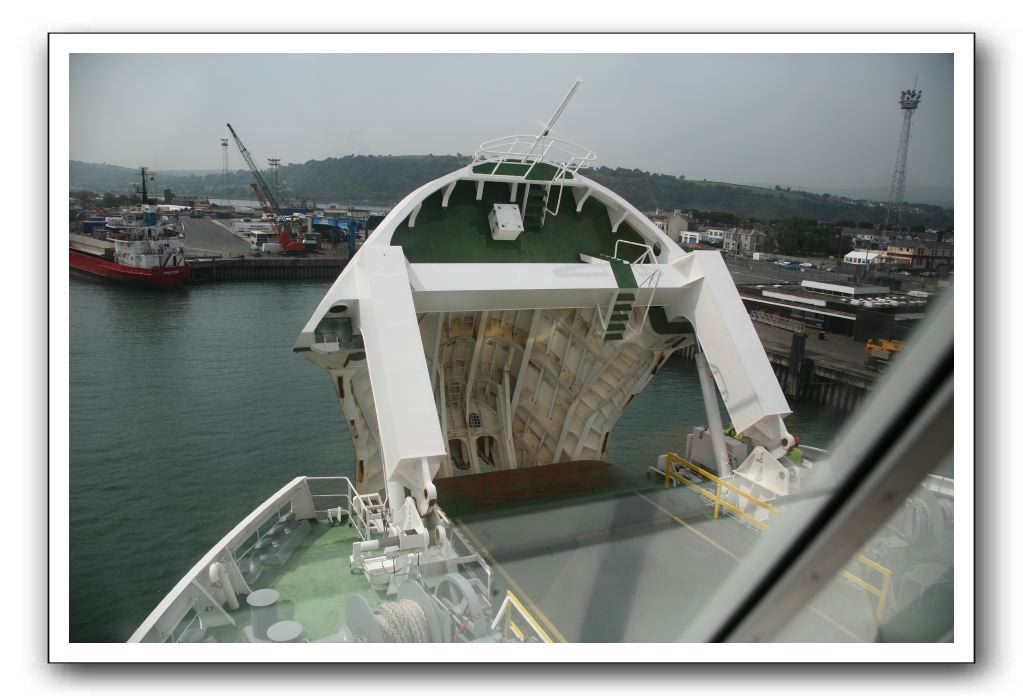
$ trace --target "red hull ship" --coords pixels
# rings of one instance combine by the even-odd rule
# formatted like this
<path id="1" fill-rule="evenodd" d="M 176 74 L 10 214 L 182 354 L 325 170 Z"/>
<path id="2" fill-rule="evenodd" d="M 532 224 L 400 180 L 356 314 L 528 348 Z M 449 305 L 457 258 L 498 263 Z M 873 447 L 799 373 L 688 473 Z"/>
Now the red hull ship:
<path id="1" fill-rule="evenodd" d="M 142 209 L 131 217 L 106 218 L 107 236 L 103 239 L 77 234 L 70 234 L 69 260 L 70 270 L 113 281 L 154 286 L 166 286 L 179 285 L 188 279 L 190 270 L 185 261 L 183 240 L 171 225 L 160 226 L 156 208 L 150 205 L 147 189 L 147 167 L 141 169 Z"/>
<path id="2" fill-rule="evenodd" d="M 164 286 L 180 285 L 188 279 L 190 270 L 187 265 L 147 268 L 127 266 L 74 249 L 70 249 L 70 269 L 74 271 L 108 280 L 134 284 Z"/>

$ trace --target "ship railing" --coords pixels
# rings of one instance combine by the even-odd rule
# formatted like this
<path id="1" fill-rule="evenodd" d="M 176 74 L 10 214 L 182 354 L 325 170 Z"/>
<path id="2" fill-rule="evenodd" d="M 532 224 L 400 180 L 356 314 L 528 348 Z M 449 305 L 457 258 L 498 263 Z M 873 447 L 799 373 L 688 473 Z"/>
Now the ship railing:
<path id="1" fill-rule="evenodd" d="M 937 495 L 949 498 L 954 498 L 954 479 L 952 478 L 936 474 L 929 474 L 921 485 Z"/>
<path id="2" fill-rule="evenodd" d="M 778 328 L 784 329 L 801 335 L 806 333 L 806 325 L 799 321 L 783 317 L 767 312 L 760 310 L 754 310 L 750 312 L 751 320 L 769 325 Z"/>
<path id="3" fill-rule="evenodd" d="M 347 477 L 302 477 L 306 484 L 312 504 L 314 516 L 318 519 L 325 520 L 336 519 L 352 515 L 353 500 L 357 495 L 355 487 Z M 297 512 L 294 499 L 289 499 L 273 511 L 265 516 L 247 538 L 243 539 L 231 553 L 235 561 L 240 565 L 245 558 L 252 553 L 258 541 L 268 534 L 277 521 L 293 512 Z M 312 482 L 332 482 L 340 485 L 341 490 L 337 492 L 323 492 L 323 489 Z M 315 493 L 311 491 L 316 486 L 320 492 Z"/>
<path id="4" fill-rule="evenodd" d="M 664 487 L 669 488 L 672 480 L 681 483 L 697 492 L 713 505 L 713 518 L 718 519 L 722 510 L 760 531 L 766 530 L 769 526 L 769 521 L 781 513 L 779 508 L 726 481 L 703 468 L 673 452 L 667 452 L 666 457 Z M 851 559 L 847 567 L 840 571 L 840 575 L 857 587 L 874 596 L 877 601 L 875 616 L 878 621 L 883 620 L 891 587 L 892 570 L 860 553 Z M 723 495 L 722 490 L 729 491 L 767 513 L 766 519 L 759 519 L 729 502 Z M 715 489 L 711 490 L 688 479 L 676 468 L 676 464 L 692 471 L 715 485 Z"/>
<path id="5" fill-rule="evenodd" d="M 349 517 L 353 514 L 354 501 L 358 496 L 356 488 L 348 477 L 306 477 L 306 481 L 310 483 L 310 492 L 314 505 L 314 509 L 318 518 L 326 518 L 327 520 L 338 519 L 342 516 Z M 326 482 L 341 485 L 341 490 L 334 492 L 322 492 L 321 484 L 311 482 Z M 321 492 L 312 493 L 314 488 Z"/>
<path id="6" fill-rule="evenodd" d="M 495 168 L 489 173 L 500 176 L 504 175 L 516 178 L 528 179 L 537 172 L 537 165 L 546 164 L 554 167 L 554 173 L 550 178 L 543 176 L 542 181 L 561 182 L 570 178 L 576 172 L 589 166 L 596 158 L 595 153 L 585 147 L 569 141 L 548 136 L 524 135 L 512 135 L 482 143 L 474 155 L 472 166 L 474 170 L 480 164 L 493 163 Z M 499 172 L 501 164 L 521 166 L 505 167 L 505 172 Z"/>
<path id="7" fill-rule="evenodd" d="M 523 642 L 538 642 L 551 643 L 555 642 L 511 590 L 507 590 L 505 597 L 491 625 L 491 631 L 498 631 L 506 638 L 514 638 Z"/>
<path id="8" fill-rule="evenodd" d="M 360 495 L 356 494 L 351 499 L 351 519 L 354 527 L 364 542 L 372 537 L 374 531 L 380 534 L 385 520 L 386 504 L 379 494 L 373 493 Z"/>
<path id="9" fill-rule="evenodd" d="M 722 510 L 729 512 L 740 520 L 760 530 L 767 529 L 767 522 L 752 515 L 726 500 L 722 493 L 723 490 L 730 491 L 757 508 L 766 512 L 768 517 L 781 513 L 778 508 L 711 473 L 702 467 L 672 452 L 666 454 L 664 487 L 669 488 L 673 480 L 686 486 L 697 492 L 713 505 L 713 518 L 718 519 Z M 676 468 L 676 463 L 715 484 L 715 489 L 711 490 L 692 481 Z"/>
<path id="10" fill-rule="evenodd" d="M 253 577 L 241 569 L 250 567 L 249 561 L 254 553 L 256 543 L 269 533 L 278 520 L 292 513 L 299 519 L 317 518 L 331 508 L 324 501 L 329 498 L 349 509 L 354 487 L 346 477 L 296 477 L 254 510 L 217 543 L 172 589 L 131 637 L 130 642 L 177 641 L 188 635 L 188 628 L 198 619 L 203 630 L 209 627 L 235 623 L 223 608 L 223 601 L 216 597 L 221 591 L 210 577 L 211 566 L 221 564 L 236 594 L 250 593 L 249 581 Z M 309 487 L 309 480 L 332 480 L 340 483 L 340 490 L 321 493 L 315 499 Z"/>

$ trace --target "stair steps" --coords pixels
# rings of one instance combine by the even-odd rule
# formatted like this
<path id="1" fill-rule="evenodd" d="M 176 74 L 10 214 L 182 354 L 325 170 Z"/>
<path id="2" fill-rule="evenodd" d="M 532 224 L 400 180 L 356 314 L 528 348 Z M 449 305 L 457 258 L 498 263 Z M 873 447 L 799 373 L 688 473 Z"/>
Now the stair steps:
<path id="1" fill-rule="evenodd" d="M 545 187 L 541 186 L 528 186 L 523 213 L 523 227 L 525 231 L 538 231 L 543 227 L 544 214 L 547 198 L 547 193 Z"/>
<path id="2" fill-rule="evenodd" d="M 607 343 L 620 341 L 624 339 L 624 334 L 631 318 L 635 302 L 635 293 L 618 291 L 611 305 L 611 311 L 604 330 L 603 341 Z"/>

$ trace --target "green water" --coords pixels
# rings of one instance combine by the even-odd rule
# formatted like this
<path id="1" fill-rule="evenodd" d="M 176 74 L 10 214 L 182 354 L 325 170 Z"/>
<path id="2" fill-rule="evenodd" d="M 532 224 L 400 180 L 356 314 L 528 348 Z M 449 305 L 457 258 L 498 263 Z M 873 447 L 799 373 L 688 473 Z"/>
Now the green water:
<path id="1" fill-rule="evenodd" d="M 290 479 L 299 475 L 353 475 L 351 440 L 326 372 L 292 353 L 293 341 L 329 286 L 324 281 L 214 284 L 166 292 L 112 286 L 70 279 L 70 633 L 72 641 L 124 641 L 188 569 L 237 522 Z M 693 363 L 669 360 L 623 416 L 613 432 L 607 459 L 641 485 L 646 469 L 666 449 L 681 449 L 687 430 L 706 421 Z M 841 412 L 814 404 L 788 418 L 789 427 L 808 443 L 827 446 L 845 417 Z"/>

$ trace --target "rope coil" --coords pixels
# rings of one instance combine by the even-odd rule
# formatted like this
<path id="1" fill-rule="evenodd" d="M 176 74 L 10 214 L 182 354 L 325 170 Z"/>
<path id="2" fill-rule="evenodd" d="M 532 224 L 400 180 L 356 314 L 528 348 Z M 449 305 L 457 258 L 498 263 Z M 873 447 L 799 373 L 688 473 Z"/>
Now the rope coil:
<path id="1" fill-rule="evenodd" d="M 384 602 L 374 610 L 374 615 L 386 642 L 400 643 L 413 642 L 429 642 L 429 627 L 426 615 L 422 607 L 415 601 L 408 599 L 404 599 L 397 602 Z"/>

